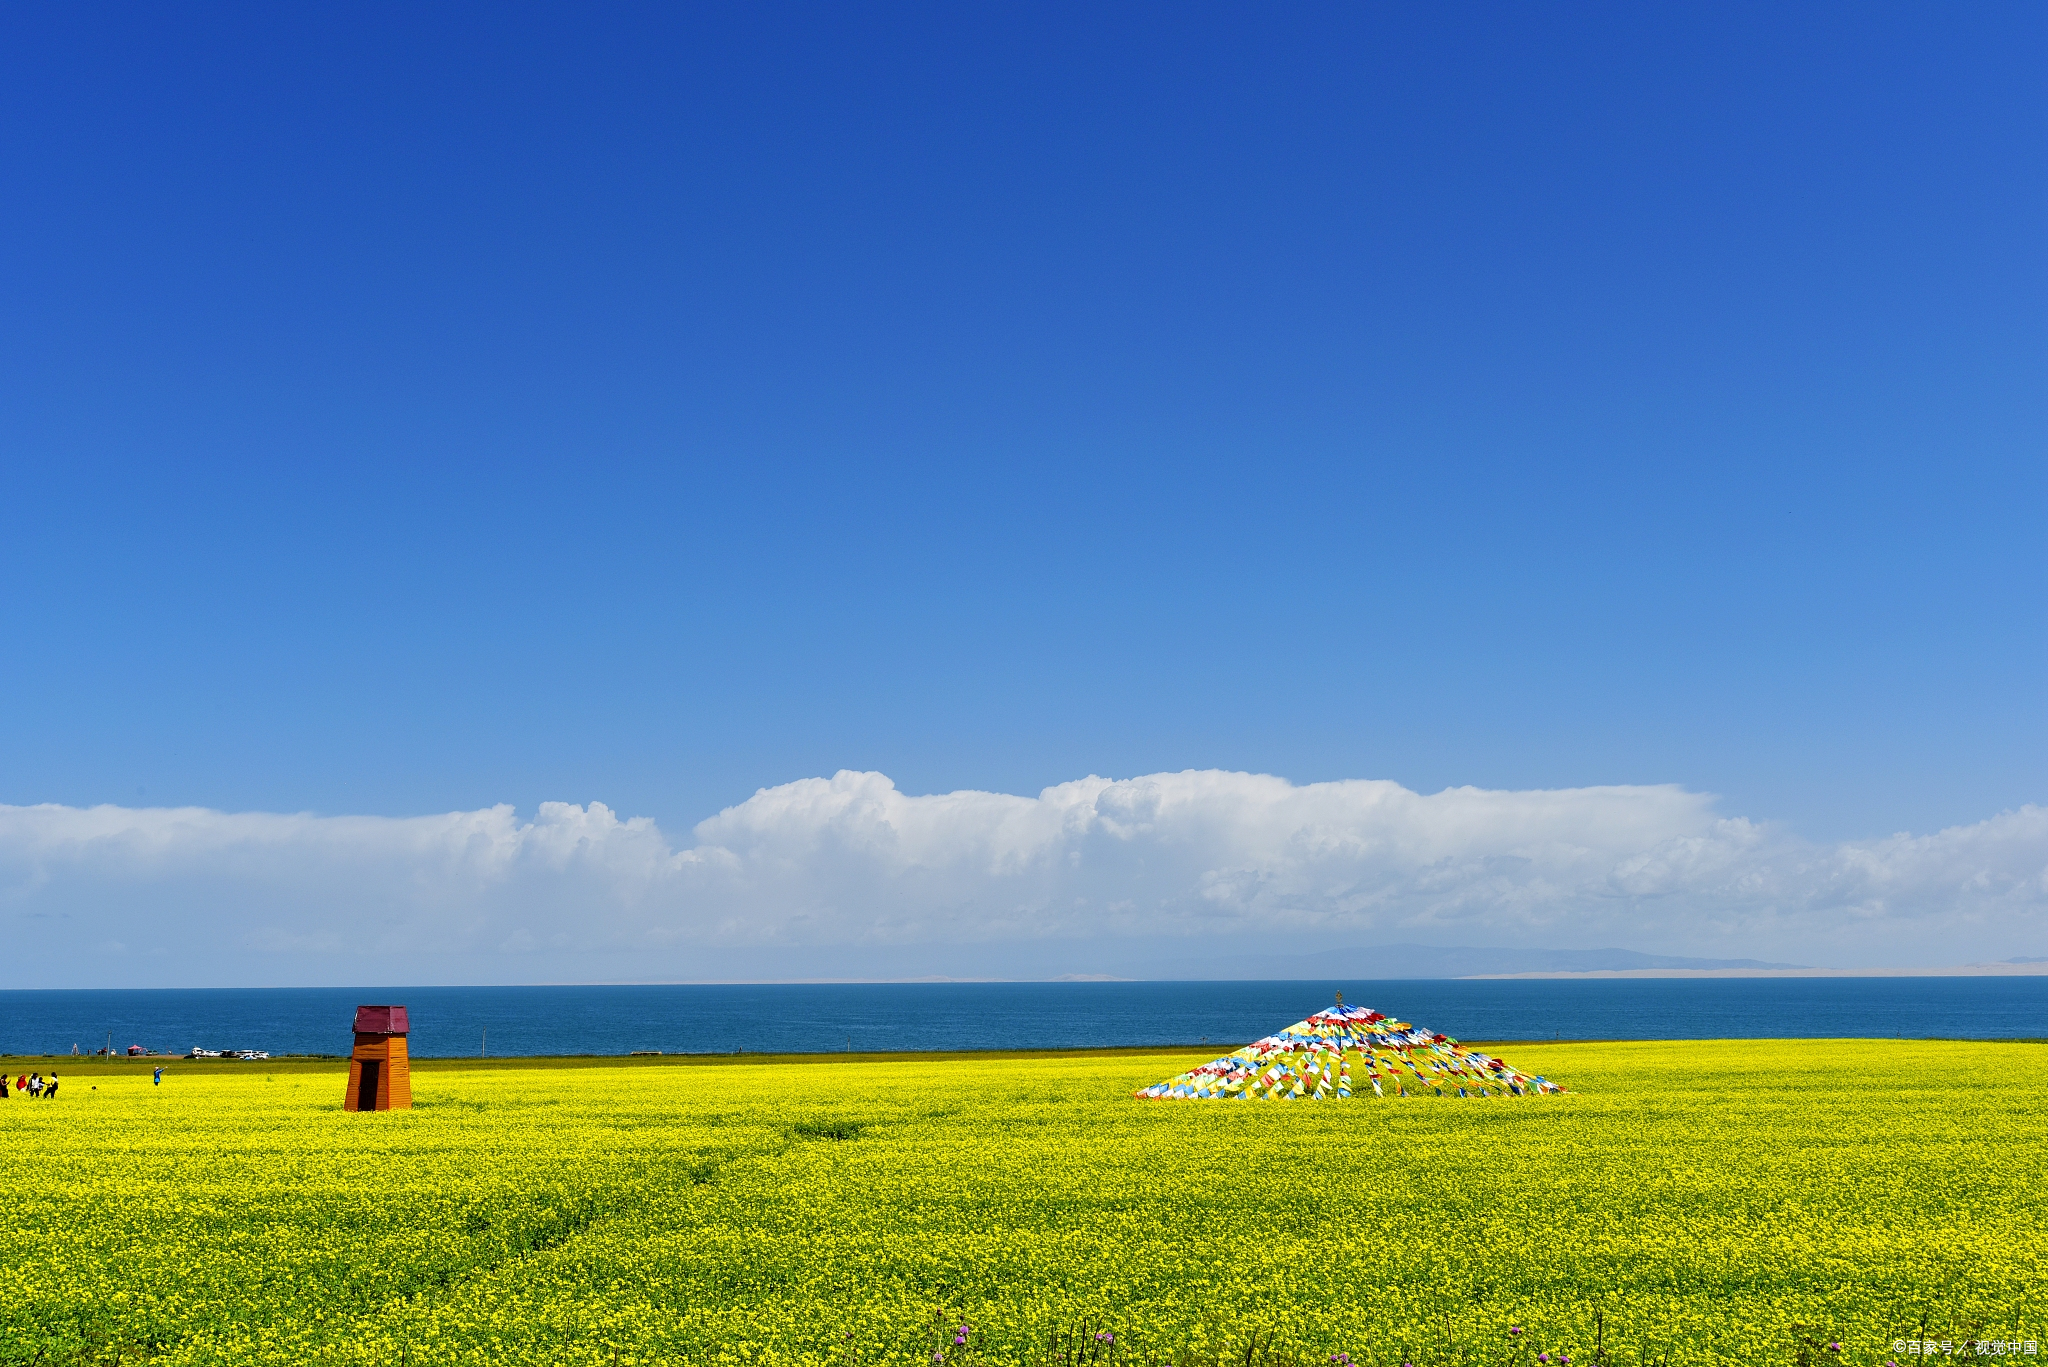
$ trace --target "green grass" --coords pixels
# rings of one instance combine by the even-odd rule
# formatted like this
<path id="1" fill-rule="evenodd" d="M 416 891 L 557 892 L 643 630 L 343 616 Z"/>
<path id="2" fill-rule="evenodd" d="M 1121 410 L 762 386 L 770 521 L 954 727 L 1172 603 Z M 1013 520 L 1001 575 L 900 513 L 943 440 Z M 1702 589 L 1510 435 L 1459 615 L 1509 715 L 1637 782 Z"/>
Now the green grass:
<path id="1" fill-rule="evenodd" d="M 413 1071 L 469 1072 L 520 1069 L 761 1066 L 765 1065 L 1020 1060 L 1177 1057 L 1182 1050 L 1203 1060 L 1240 1046 L 1238 1045 L 1122 1046 L 1093 1048 L 991 1051 L 883 1051 L 851 1053 L 686 1053 L 618 1055 L 554 1055 L 486 1057 L 414 1057 L 409 1060 Z M 70 1076 L 150 1076 L 157 1067 L 182 1075 L 241 1075 L 253 1072 L 346 1073 L 348 1056 L 294 1055 L 254 1061 L 176 1056 L 0 1055 L 0 1068 L 13 1075 L 34 1071 Z"/>
<path id="2" fill-rule="evenodd" d="M 345 1115 L 336 1062 L 170 1062 L 164 1087 L 149 1085 L 156 1060 L 54 1061 L 67 1086 L 57 1102 L 8 1101 L 0 1176 L 12 1198 L 0 1230 L 0 1361 L 25 1363 L 917 1363 L 1041 1364 L 1061 1333 L 1109 1356 L 1182 1362 L 1523 1362 L 1544 1351 L 1623 1362 L 1886 1362 L 1897 1339 L 2048 1341 L 2039 1294 L 2048 1239 L 2048 1083 L 2042 1046 L 1909 1041 L 1498 1045 L 1512 1064 L 1564 1081 L 1571 1096 L 1487 1101 L 1137 1102 L 1128 1093 L 1216 1052 L 1095 1052 L 1032 1056 L 674 1056 L 627 1060 L 421 1060 L 411 1114 Z"/>

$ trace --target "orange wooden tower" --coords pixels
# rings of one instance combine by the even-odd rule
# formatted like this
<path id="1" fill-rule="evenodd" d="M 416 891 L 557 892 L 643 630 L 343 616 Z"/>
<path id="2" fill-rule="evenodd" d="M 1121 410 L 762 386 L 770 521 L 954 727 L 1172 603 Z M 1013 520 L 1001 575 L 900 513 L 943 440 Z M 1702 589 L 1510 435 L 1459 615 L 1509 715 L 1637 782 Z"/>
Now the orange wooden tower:
<path id="1" fill-rule="evenodd" d="M 410 1109 L 412 1103 L 407 1042 L 408 1028 L 407 1008 L 401 1005 L 364 1005 L 357 1008 L 354 1026 L 354 1039 L 344 1109 L 351 1111 Z"/>

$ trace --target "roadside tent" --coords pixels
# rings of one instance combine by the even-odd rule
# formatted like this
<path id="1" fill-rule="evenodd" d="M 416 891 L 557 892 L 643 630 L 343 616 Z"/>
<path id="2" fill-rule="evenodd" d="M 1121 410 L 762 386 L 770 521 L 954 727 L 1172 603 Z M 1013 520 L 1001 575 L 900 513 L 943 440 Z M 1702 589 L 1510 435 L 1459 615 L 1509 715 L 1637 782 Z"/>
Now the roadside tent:
<path id="1" fill-rule="evenodd" d="M 1336 1006 L 1223 1057 L 1133 1094 L 1140 1099 L 1344 1099 L 1353 1096 L 1354 1084 L 1378 1097 L 1451 1096 L 1474 1099 L 1563 1093 L 1561 1085 L 1510 1068 L 1503 1060 L 1467 1048 L 1448 1036 L 1429 1032 L 1365 1008 L 1344 1005 L 1340 995 Z"/>

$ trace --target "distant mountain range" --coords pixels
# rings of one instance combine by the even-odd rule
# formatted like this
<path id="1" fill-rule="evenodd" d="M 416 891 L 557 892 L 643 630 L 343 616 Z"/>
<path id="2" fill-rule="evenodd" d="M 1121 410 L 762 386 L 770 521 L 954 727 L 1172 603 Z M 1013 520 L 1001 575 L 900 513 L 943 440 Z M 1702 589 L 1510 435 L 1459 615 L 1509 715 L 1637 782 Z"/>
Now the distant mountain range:
<path id="1" fill-rule="evenodd" d="M 1610 971 L 1653 969 L 1795 969 L 1809 966 L 1744 959 L 1714 959 L 1648 954 L 1619 948 L 1580 950 L 1430 946 L 1415 944 L 1334 949 L 1298 955 L 1253 955 L 1231 962 L 1229 976 L 1237 978 L 1303 979 L 1308 978 L 1395 979 L 1454 978 L 1485 974 Z"/>

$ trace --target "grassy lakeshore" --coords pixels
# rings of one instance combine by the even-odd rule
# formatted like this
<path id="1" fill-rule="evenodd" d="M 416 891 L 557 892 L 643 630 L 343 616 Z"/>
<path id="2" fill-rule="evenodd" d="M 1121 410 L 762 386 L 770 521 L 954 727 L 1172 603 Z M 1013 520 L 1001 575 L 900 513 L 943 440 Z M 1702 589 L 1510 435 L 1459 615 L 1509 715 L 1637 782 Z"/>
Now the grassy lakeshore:
<path id="1" fill-rule="evenodd" d="M 1216 1051 L 1099 1051 L 1038 1055 L 672 1056 L 601 1060 L 421 1060 L 411 1114 L 343 1114 L 336 1062 L 170 1062 L 163 1087 L 149 1083 L 156 1060 L 51 1060 L 66 1082 L 57 1102 L 7 1101 L 0 1178 L 15 1199 L 0 1236 L 0 1361 L 15 1363 L 818 1363 L 1028 1363 L 1059 1330 L 1115 1331 L 1117 1353 L 1207 1363 L 1258 1353 L 1319 1364 L 1340 1351 L 1362 1364 L 1526 1361 L 1541 1351 L 1622 1362 L 1887 1361 L 1895 1339 L 2048 1341 L 2040 1297 L 2048 1208 L 2034 1175 L 2048 1168 L 2048 1047 L 1880 1040 L 1501 1045 L 1510 1062 L 1565 1082 L 1571 1096 L 1487 1101 L 1362 1099 L 1324 1104 L 1133 1102 L 1128 1094 Z M 964 1350 L 931 1337 L 935 1315 L 974 1326 Z"/>
<path id="2" fill-rule="evenodd" d="M 408 1061 L 414 1071 L 488 1071 L 505 1069 L 622 1068 L 685 1066 L 768 1066 L 790 1064 L 843 1064 L 849 1062 L 925 1062 L 975 1060 L 1037 1060 L 1198 1055 L 1205 1060 L 1240 1044 L 1197 1044 L 1180 1046 L 1126 1046 L 1057 1050 L 877 1051 L 791 1054 L 727 1052 L 611 1055 L 415 1056 Z M 0 1064 L 12 1075 L 27 1071 L 56 1072 L 62 1076 L 150 1074 L 160 1065 L 169 1073 L 204 1075 L 241 1075 L 266 1072 L 345 1072 L 349 1062 L 345 1055 L 291 1055 L 256 1061 L 171 1055 L 124 1056 L 0 1054 Z"/>

